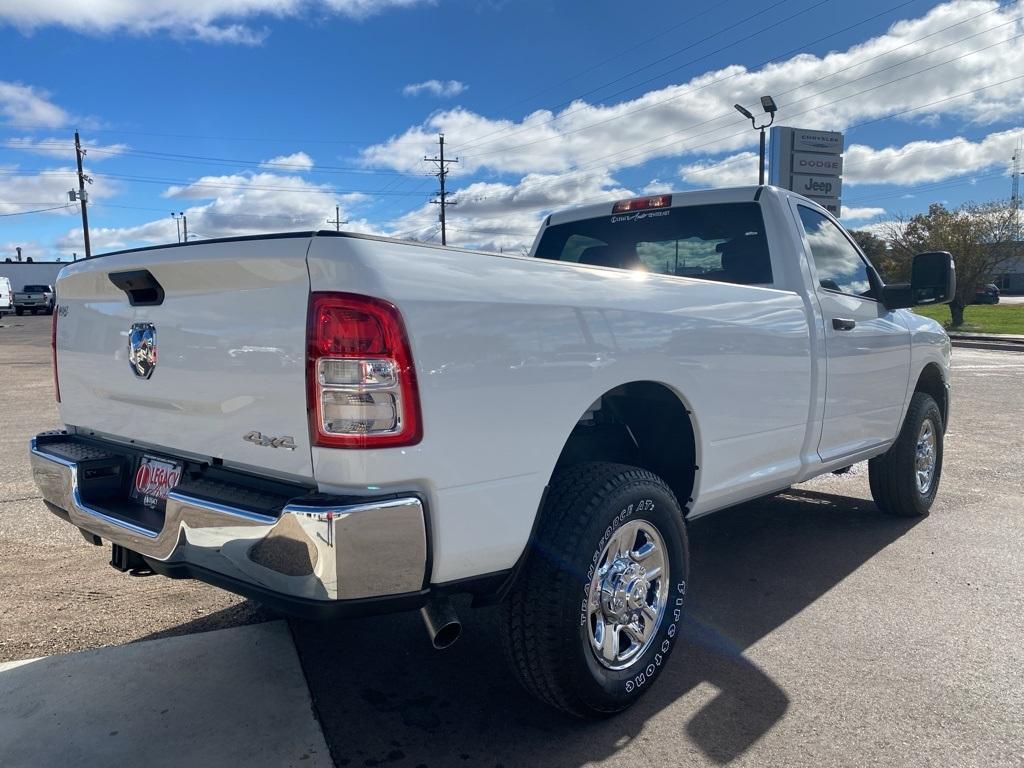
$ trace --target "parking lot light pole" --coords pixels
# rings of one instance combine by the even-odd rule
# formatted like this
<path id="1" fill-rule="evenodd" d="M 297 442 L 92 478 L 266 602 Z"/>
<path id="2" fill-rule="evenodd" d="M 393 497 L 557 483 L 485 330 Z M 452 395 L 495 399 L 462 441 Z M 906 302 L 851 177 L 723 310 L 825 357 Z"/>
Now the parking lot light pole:
<path id="1" fill-rule="evenodd" d="M 172 211 L 171 214 L 172 219 L 174 219 L 176 223 L 177 235 L 177 239 L 178 243 L 181 243 L 181 222 L 179 217 L 184 216 L 183 211 L 176 214 Z"/>
<path id="2" fill-rule="evenodd" d="M 740 104 L 734 104 L 735 109 L 751 121 L 753 128 L 760 131 L 759 162 L 759 185 L 765 184 L 765 165 L 766 147 L 765 130 L 773 124 L 777 106 L 771 96 L 762 96 L 760 100 L 765 113 L 769 114 L 770 118 L 768 122 L 758 126 L 756 117 L 748 110 Z"/>

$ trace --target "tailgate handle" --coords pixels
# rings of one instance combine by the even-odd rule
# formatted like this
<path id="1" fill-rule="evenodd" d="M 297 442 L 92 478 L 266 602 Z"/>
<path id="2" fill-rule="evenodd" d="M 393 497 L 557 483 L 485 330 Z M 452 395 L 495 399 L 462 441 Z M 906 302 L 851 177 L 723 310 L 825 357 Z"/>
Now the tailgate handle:
<path id="1" fill-rule="evenodd" d="M 125 292 L 128 297 L 131 306 L 157 306 L 162 304 L 165 295 L 162 287 L 149 270 L 131 270 L 107 274 L 110 280 L 117 288 Z"/>

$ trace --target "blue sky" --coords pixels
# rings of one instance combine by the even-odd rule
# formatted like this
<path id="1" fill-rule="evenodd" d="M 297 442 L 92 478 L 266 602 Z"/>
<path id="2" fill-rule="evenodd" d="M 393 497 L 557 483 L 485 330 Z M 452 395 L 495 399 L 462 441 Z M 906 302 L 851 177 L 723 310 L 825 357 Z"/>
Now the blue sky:
<path id="1" fill-rule="evenodd" d="M 756 135 L 730 105 L 737 100 L 753 108 L 763 92 L 777 97 L 780 124 L 848 131 L 844 207 L 849 226 L 868 226 L 922 210 L 936 199 L 951 204 L 1009 196 L 1008 164 L 1024 119 L 1024 3 L 780 0 L 753 3 L 469 2 L 465 0 L 153 0 L 139 3 L 0 0 L 0 215 L 0 237 L 0 248 L 45 258 L 82 251 L 77 207 L 26 213 L 63 204 L 74 182 L 72 132 L 81 129 L 93 184 L 89 217 L 95 251 L 177 239 L 170 211 L 187 211 L 191 232 L 203 237 L 326 226 L 338 203 L 350 229 L 436 240 L 436 207 L 427 203 L 436 186 L 423 159 L 441 129 L 459 160 L 448 181 L 460 204 L 451 214 L 449 242 L 488 248 L 523 248 L 543 214 L 569 205 L 654 191 L 754 182 Z"/>

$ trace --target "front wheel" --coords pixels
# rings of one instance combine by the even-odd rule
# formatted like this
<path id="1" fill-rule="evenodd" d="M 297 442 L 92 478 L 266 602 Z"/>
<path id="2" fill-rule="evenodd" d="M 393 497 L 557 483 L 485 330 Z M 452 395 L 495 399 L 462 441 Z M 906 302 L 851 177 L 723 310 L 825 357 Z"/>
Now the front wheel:
<path id="1" fill-rule="evenodd" d="M 942 469 L 944 428 L 941 413 L 932 396 L 922 392 L 914 392 L 903 426 L 895 443 L 886 453 L 869 461 L 869 478 L 872 495 L 878 507 L 887 513 L 908 517 L 922 517 L 928 515 L 938 489 Z"/>
<path id="2" fill-rule="evenodd" d="M 504 607 L 504 647 L 510 663 L 526 690 L 555 707 L 579 717 L 605 716 L 627 708 L 646 692 L 664 667 L 681 628 L 682 611 L 688 575 L 688 546 L 682 510 L 666 483 L 648 470 L 619 464 L 587 462 L 558 471 L 553 479 L 534 547 Z"/>

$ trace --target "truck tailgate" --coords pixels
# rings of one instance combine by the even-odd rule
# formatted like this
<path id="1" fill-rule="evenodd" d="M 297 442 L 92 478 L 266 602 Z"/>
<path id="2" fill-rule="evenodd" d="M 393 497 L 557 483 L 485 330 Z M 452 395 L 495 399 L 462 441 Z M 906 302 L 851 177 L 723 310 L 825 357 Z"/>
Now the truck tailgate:
<path id="1" fill-rule="evenodd" d="M 309 284 L 306 262 L 308 235 L 192 245 L 130 252 L 76 263 L 63 270 L 57 284 L 57 361 L 63 422 L 80 430 L 125 440 L 166 453 L 223 461 L 227 465 L 296 480 L 312 478 L 305 390 L 305 339 Z M 109 276 L 146 269 L 164 292 L 162 302 L 153 305 L 153 296 L 137 295 L 136 307 Z M 155 338 L 155 364 L 133 364 L 129 358 L 133 328 L 136 342 Z"/>

